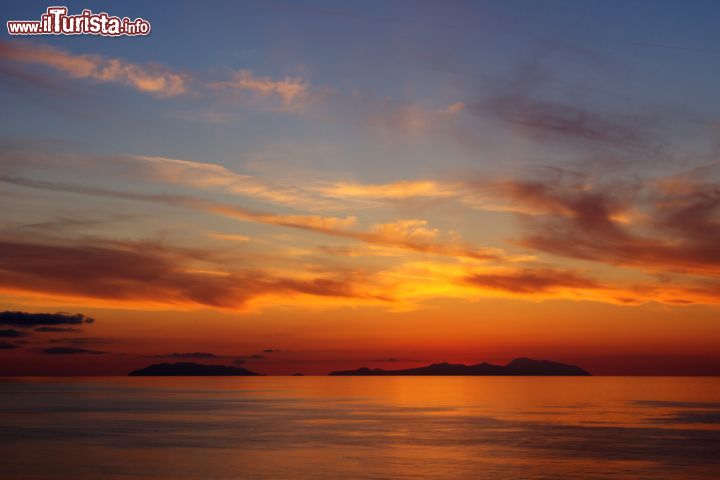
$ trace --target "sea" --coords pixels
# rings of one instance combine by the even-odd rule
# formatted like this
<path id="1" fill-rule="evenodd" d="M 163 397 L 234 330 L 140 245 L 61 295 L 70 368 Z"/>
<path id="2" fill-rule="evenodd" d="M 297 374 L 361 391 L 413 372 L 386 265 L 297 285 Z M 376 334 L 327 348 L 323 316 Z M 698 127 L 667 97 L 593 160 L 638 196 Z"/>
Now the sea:
<path id="1" fill-rule="evenodd" d="M 720 377 L 138 377 L 0 378 L 0 477 L 4 480 L 187 480 L 292 479 L 312 480 L 391 479 L 395 480 L 542 479 L 720 479 Z"/>

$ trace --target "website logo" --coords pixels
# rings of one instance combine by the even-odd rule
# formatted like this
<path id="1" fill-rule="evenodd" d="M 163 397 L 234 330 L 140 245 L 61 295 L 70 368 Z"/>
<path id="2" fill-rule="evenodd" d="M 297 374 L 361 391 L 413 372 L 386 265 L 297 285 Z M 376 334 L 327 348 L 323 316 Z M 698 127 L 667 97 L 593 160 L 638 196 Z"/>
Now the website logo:
<path id="1" fill-rule="evenodd" d="M 68 15 L 68 8 L 64 6 L 50 6 L 39 20 L 7 20 L 7 30 L 10 35 L 80 35 L 129 36 L 148 35 L 152 29 L 149 22 L 141 18 L 131 19 L 127 17 L 122 18 L 110 15 L 106 12 L 94 13 L 88 9 L 84 9 L 79 15 Z"/>

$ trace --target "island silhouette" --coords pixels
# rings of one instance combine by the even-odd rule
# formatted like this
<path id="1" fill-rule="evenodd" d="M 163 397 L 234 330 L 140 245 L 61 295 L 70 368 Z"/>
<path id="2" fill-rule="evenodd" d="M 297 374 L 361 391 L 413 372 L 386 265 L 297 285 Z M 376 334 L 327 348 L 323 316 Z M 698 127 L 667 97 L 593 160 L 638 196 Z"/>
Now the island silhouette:
<path id="1" fill-rule="evenodd" d="M 535 360 L 527 358 L 516 358 L 504 366 L 485 363 L 473 365 L 438 363 L 421 367 L 398 370 L 371 369 L 364 367 L 355 370 L 333 371 L 327 375 L 334 376 L 590 376 L 591 374 L 580 367 L 546 360 Z M 225 365 L 213 365 L 188 362 L 154 364 L 144 368 L 130 372 L 128 376 L 260 376 L 263 375 L 244 368 Z M 301 376 L 299 372 L 294 376 Z"/>
<path id="2" fill-rule="evenodd" d="M 260 374 L 244 368 L 224 365 L 211 365 L 188 362 L 180 362 L 176 363 L 166 363 L 154 364 L 144 368 L 130 372 L 128 376 L 259 376 Z"/>
<path id="3" fill-rule="evenodd" d="M 397 370 L 372 369 L 365 367 L 354 370 L 334 371 L 328 374 L 332 376 L 591 376 L 589 372 L 577 366 L 559 363 L 546 360 L 535 360 L 523 357 L 515 359 L 504 366 L 487 363 L 482 363 L 474 365 L 439 363 L 421 367 Z"/>

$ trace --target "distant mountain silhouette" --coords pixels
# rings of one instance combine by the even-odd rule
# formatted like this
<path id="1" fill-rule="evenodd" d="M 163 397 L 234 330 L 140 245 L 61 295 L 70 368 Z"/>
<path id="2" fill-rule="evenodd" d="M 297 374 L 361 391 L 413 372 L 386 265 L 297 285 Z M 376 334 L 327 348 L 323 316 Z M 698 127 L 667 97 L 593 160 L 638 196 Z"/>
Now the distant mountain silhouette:
<path id="1" fill-rule="evenodd" d="M 260 374 L 251 371 L 244 368 L 221 365 L 212 365 L 184 362 L 178 363 L 167 363 L 155 364 L 129 373 L 129 376 L 256 376 Z"/>
<path id="2" fill-rule="evenodd" d="M 527 358 L 516 358 L 504 366 L 483 363 L 475 365 L 440 363 L 422 367 L 400 370 L 371 369 L 364 367 L 356 370 L 338 371 L 332 372 L 328 375 L 337 376 L 462 376 L 586 376 L 592 375 L 580 367 L 544 360 L 535 360 Z"/>

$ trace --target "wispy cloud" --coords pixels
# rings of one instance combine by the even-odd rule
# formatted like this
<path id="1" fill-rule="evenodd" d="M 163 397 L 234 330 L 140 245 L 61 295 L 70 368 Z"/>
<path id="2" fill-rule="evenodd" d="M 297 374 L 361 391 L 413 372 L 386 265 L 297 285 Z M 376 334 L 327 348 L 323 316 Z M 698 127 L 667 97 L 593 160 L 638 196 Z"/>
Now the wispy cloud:
<path id="1" fill-rule="evenodd" d="M 153 62 L 142 64 L 133 63 L 122 59 L 96 54 L 75 54 L 61 48 L 39 43 L 14 40 L 0 43 L 0 59 L 20 65 L 38 65 L 51 68 L 73 79 L 83 79 L 98 83 L 111 83 L 123 85 L 160 98 L 175 97 L 192 93 L 213 97 L 236 95 L 252 104 L 262 101 L 262 105 L 278 111 L 299 112 L 313 96 L 309 83 L 303 78 L 289 76 L 279 79 L 259 75 L 245 68 L 232 73 L 231 78 L 226 80 L 212 81 L 200 75 L 174 70 L 162 64 Z M 214 123 L 227 121 L 229 115 L 224 112 L 190 112 L 186 117 Z M 29 75 L 23 72 L 13 70 L 7 72 L 17 77 Z"/>
<path id="2" fill-rule="evenodd" d="M 42 353 L 50 355 L 78 355 L 82 354 L 99 355 L 103 355 L 109 353 L 107 352 L 75 347 L 51 347 L 42 350 Z"/>
<path id="3" fill-rule="evenodd" d="M 45 45 L 13 41 L 0 43 L 0 58 L 16 62 L 41 65 L 53 68 L 73 78 L 82 78 L 101 83 L 117 83 L 131 87 L 139 91 L 152 94 L 161 97 L 169 97 L 187 93 L 189 79 L 187 75 L 171 71 L 165 67 L 157 64 L 140 65 L 100 55 L 75 55 L 62 49 Z"/>
<path id="4" fill-rule="evenodd" d="M 4 241 L 0 245 L 0 290 L 7 292 L 39 294 L 49 297 L 81 300 L 96 299 L 111 305 L 181 307 L 211 307 L 233 309 L 241 309 L 254 299 L 268 296 L 288 298 L 299 295 L 346 298 L 379 303 L 386 301 L 382 296 L 364 288 L 358 277 L 351 274 L 339 274 L 312 277 L 301 273 L 294 276 L 281 276 L 260 270 L 227 270 L 208 275 L 192 267 L 198 255 L 176 249 L 159 247 L 147 248 L 141 244 L 126 243 L 113 246 L 99 244 L 59 245 Z M 86 321 L 85 317 L 42 314 L 25 314 L 21 312 L 5 312 L 0 319 L 5 325 L 36 325 L 77 324 Z M 50 265 L 47 261 L 48 257 L 55 259 Z"/>
<path id="5" fill-rule="evenodd" d="M 480 260 L 499 260 L 504 256 L 501 250 L 494 248 L 474 247 L 456 239 L 452 241 L 428 241 L 426 228 L 421 225 L 424 220 L 401 221 L 375 225 L 369 232 L 350 229 L 357 221 L 355 216 L 339 217 L 308 215 L 292 215 L 276 214 L 252 210 L 226 203 L 214 202 L 196 197 L 179 195 L 132 193 L 107 189 L 25 179 L 16 177 L 0 177 L 0 181 L 31 188 L 162 204 L 193 209 L 225 216 L 243 221 L 253 222 L 303 230 L 335 237 L 350 239 L 370 244 L 381 245 L 423 253 Z M 418 238 L 424 234 L 426 238 Z"/>
<path id="6" fill-rule="evenodd" d="M 562 256 L 597 261 L 610 264 L 630 266 L 658 272 L 691 273 L 701 275 L 720 276 L 720 245 L 716 240 L 720 235 L 718 216 L 720 212 L 720 184 L 712 177 L 718 166 L 712 166 L 697 172 L 641 182 L 637 181 L 602 182 L 584 175 L 572 174 L 557 170 L 548 178 L 529 181 L 516 180 L 503 183 L 497 191 L 521 205 L 530 205 L 544 210 L 544 214 L 525 219 L 526 232 L 520 241 L 525 247 Z"/>
<path id="7" fill-rule="evenodd" d="M 173 353 L 154 355 L 152 356 L 155 358 L 195 359 L 211 359 L 226 358 L 212 353 L 206 352 L 173 352 Z"/>
<path id="8" fill-rule="evenodd" d="M 312 209 L 335 209 L 338 205 L 297 187 L 273 183 L 254 176 L 241 174 L 220 165 L 209 163 L 160 157 L 136 156 L 126 156 L 119 160 L 125 162 L 129 167 L 134 169 L 141 178 L 175 184 L 226 192 L 276 204 Z"/>
<path id="9" fill-rule="evenodd" d="M 282 106 L 287 109 L 297 109 L 301 107 L 303 102 L 308 96 L 309 85 L 305 80 L 299 77 L 286 77 L 280 81 L 269 77 L 256 76 L 252 71 L 243 69 L 235 72 L 230 80 L 210 83 L 210 88 L 227 92 L 246 93 L 265 98 L 275 98 L 279 99 Z"/>
<path id="10" fill-rule="evenodd" d="M 532 269 L 519 269 L 507 271 L 500 271 L 477 273 L 470 275 L 466 279 L 470 284 L 485 288 L 505 291 L 522 294 L 528 294 L 545 293 L 562 289 L 581 290 L 602 288 L 600 282 L 572 271 L 547 268 L 534 268 Z"/>
<path id="11" fill-rule="evenodd" d="M 590 141 L 614 147 L 621 147 L 633 149 L 647 145 L 646 139 L 642 137 L 638 129 L 631 126 L 631 119 L 622 119 L 618 116 L 605 115 L 575 105 L 537 99 L 525 94 L 516 94 L 496 97 L 486 102 L 466 105 L 465 110 L 474 113 L 493 116 L 509 125 L 524 129 L 528 134 L 550 136 L 569 140 Z"/>
<path id="12" fill-rule="evenodd" d="M 318 192 L 328 196 L 344 199 L 400 199 L 430 197 L 448 197 L 456 195 L 453 184 L 447 184 L 431 180 L 416 180 L 414 181 L 401 181 L 378 184 L 366 184 L 354 182 L 337 182 L 315 188 Z"/>

